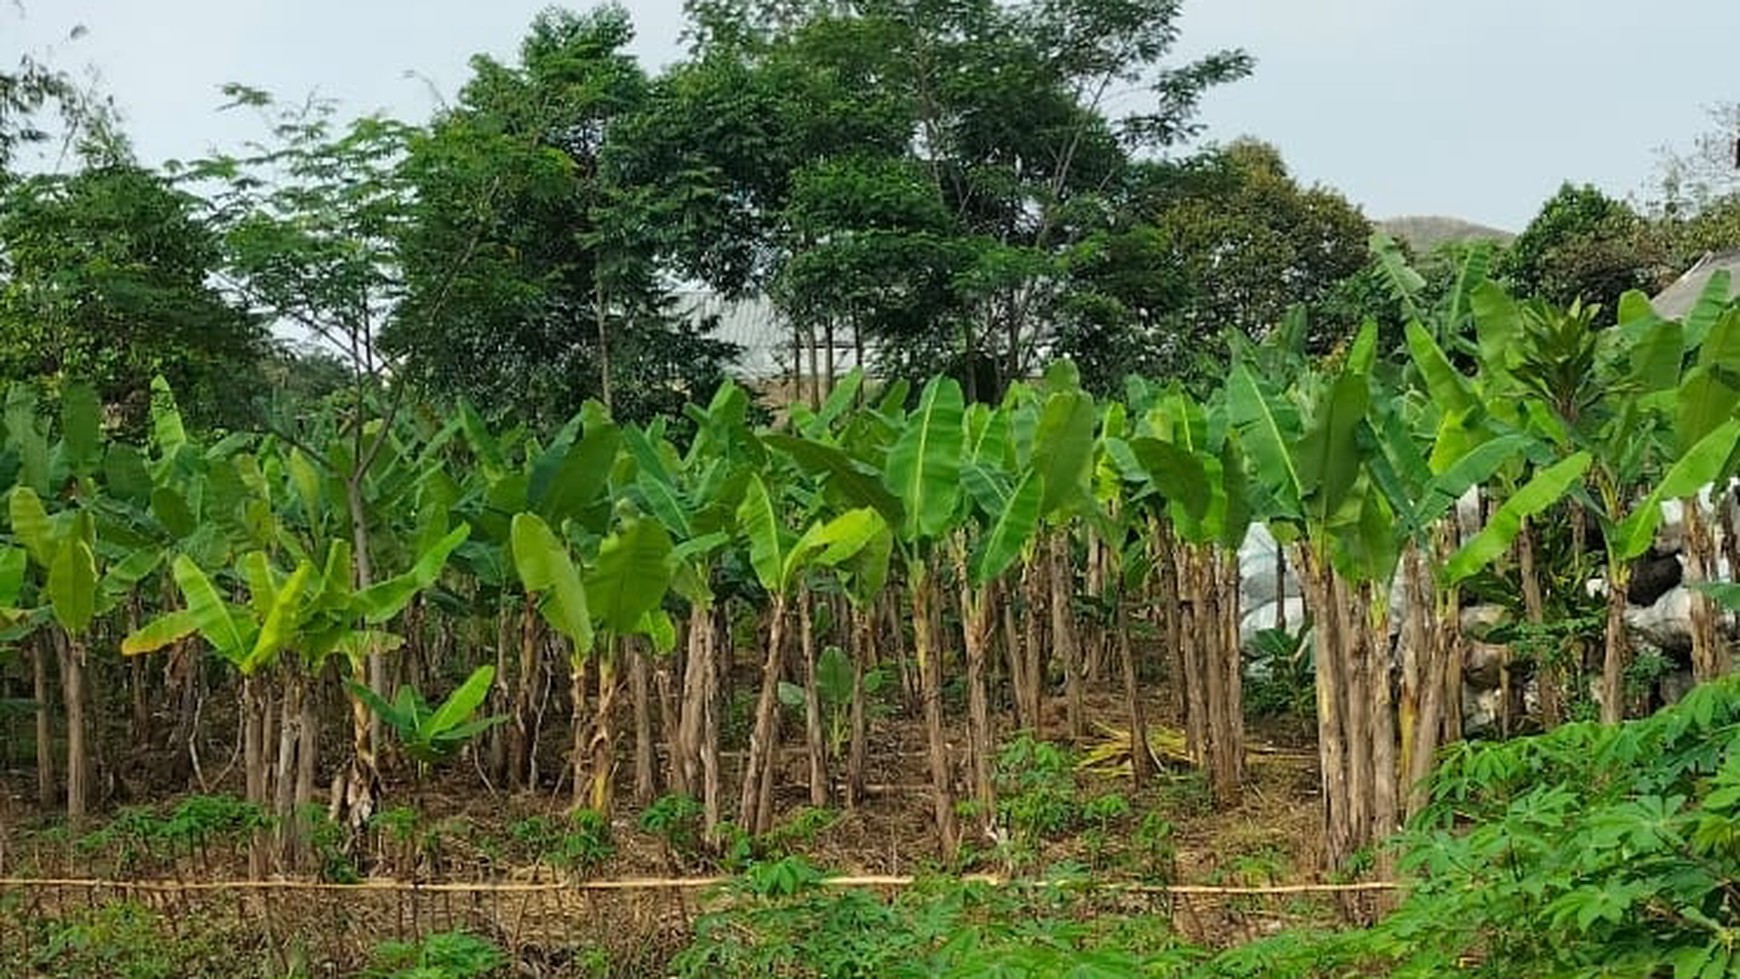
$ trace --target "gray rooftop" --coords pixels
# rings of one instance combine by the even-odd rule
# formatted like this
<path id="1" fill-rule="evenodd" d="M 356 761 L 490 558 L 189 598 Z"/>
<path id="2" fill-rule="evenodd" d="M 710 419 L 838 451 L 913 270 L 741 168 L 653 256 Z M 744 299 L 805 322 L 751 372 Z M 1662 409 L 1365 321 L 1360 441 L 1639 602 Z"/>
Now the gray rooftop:
<path id="1" fill-rule="evenodd" d="M 1707 254 L 1670 286 L 1651 301 L 1658 315 L 1668 319 L 1682 319 L 1694 306 L 1703 293 L 1712 275 L 1721 270 L 1726 270 L 1731 276 L 1729 299 L 1740 298 L 1740 249 Z"/>

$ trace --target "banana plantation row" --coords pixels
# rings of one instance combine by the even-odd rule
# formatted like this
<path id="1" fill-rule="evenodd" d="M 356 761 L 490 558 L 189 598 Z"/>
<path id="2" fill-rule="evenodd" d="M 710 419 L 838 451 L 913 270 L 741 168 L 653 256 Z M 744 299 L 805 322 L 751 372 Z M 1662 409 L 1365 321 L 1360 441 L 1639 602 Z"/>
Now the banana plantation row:
<path id="1" fill-rule="evenodd" d="M 1371 326 L 1327 359 L 1307 360 L 1297 318 L 1259 347 L 1237 347 L 1224 385 L 1202 397 L 1135 378 L 1123 400 L 1096 404 L 1065 363 L 993 404 L 968 403 L 952 378 L 873 388 L 855 375 L 775 428 L 752 425 L 750 396 L 729 383 L 681 427 L 620 425 L 594 405 L 551 437 L 491 428 L 463 404 L 447 418 L 412 406 L 306 420 L 298 430 L 202 440 L 189 432 L 160 382 L 143 445 L 109 436 L 91 391 L 69 383 L 48 402 L 21 385 L 4 404 L 7 535 L 0 553 L 0 604 L 17 662 L 0 676 L 34 687 L 38 787 L 76 823 L 93 804 L 90 775 L 95 738 L 185 745 L 211 688 L 237 703 L 247 798 L 286 818 L 324 791 L 335 819 L 358 829 L 381 804 L 383 764 L 425 770 L 471 742 L 478 774 L 496 788 L 567 784 L 576 806 L 611 811 L 622 749 L 639 803 L 666 789 L 699 799 L 710 835 L 727 819 L 752 835 L 773 826 L 781 742 L 803 745 L 811 803 L 858 805 L 867 767 L 867 686 L 889 675 L 925 730 L 937 842 L 944 856 L 991 831 L 995 744 L 1014 729 L 1080 738 L 1089 684 L 1120 686 L 1132 731 L 1148 730 L 1143 684 L 1162 674 L 1189 747 L 1223 805 L 1238 799 L 1244 759 L 1239 548 L 1253 523 L 1266 524 L 1303 583 L 1312 641 L 1327 853 L 1338 864 L 1389 835 L 1422 801 L 1418 788 L 1440 746 L 1461 737 L 1464 591 L 1520 595 L 1522 618 L 1545 631 L 1603 578 L 1607 628 L 1587 655 L 1517 657 L 1502 669 L 1537 688 L 1541 724 L 1560 723 L 1593 702 L 1606 722 L 1643 706 L 1627 688 L 1626 580 L 1634 561 L 1652 546 L 1664 501 L 1686 498 L 1689 573 L 1712 578 L 1731 507 L 1699 505 L 1698 491 L 1731 475 L 1740 438 L 1740 317 L 1719 280 L 1685 322 L 1663 322 L 1635 295 L 1602 327 L 1596 310 L 1514 302 L 1474 270 L 1438 309 L 1418 311 L 1394 357 Z M 752 725 L 742 763 L 720 757 L 725 692 L 739 663 L 754 663 Z M 1696 592 L 1692 662 L 1700 680 L 1726 671 L 1711 590 Z M 288 817 L 254 870 L 301 865 L 307 844 Z M 320 759 L 321 731 L 345 728 L 345 757 Z M 945 721 L 945 688 L 964 689 L 965 723 Z M 415 693 L 470 675 L 434 708 Z M 132 697 L 132 724 L 92 714 Z M 160 730 L 151 705 L 171 704 L 176 731 Z M 1154 759 L 1132 751 L 1134 778 L 1151 776 Z M 1476 499 L 1479 521 L 1458 521 L 1458 501 Z"/>

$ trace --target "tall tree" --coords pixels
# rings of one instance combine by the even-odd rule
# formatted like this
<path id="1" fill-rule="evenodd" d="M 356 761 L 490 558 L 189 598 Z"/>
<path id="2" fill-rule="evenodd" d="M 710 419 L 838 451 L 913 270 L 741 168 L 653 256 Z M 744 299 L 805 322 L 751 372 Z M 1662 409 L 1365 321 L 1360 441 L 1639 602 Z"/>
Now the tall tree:
<path id="1" fill-rule="evenodd" d="M 513 66 L 480 55 L 457 102 L 411 143 L 403 172 L 417 199 L 402 234 L 406 294 L 383 337 L 388 349 L 403 355 L 407 372 L 439 394 L 465 397 L 489 415 L 511 414 L 537 422 L 560 423 L 594 396 L 628 419 L 677 411 L 684 400 L 716 385 L 727 348 L 677 321 L 654 260 L 666 223 L 662 198 L 626 181 L 608 152 L 618 120 L 643 102 L 648 80 L 627 48 L 633 35 L 627 12 L 611 4 L 582 15 L 553 9 L 537 16 Z"/>
<path id="2" fill-rule="evenodd" d="M 1321 187 L 1301 187 L 1290 175 L 1277 149 L 1255 140 L 1239 140 L 1176 163 L 1148 163 L 1132 169 L 1117 219 L 1086 237 L 1076 252 L 1059 349 L 1082 365 L 1089 382 L 1105 390 L 1117 389 L 1126 373 L 1219 375 L 1203 353 L 1218 349 L 1221 332 L 1230 329 L 1260 339 L 1297 305 L 1320 306 L 1369 264 L 1370 222 L 1338 193 Z M 1313 352 L 1319 352 L 1344 335 L 1314 337 Z M 1324 319 L 1345 328 L 1359 325 Z"/>
<path id="3" fill-rule="evenodd" d="M 1631 289 L 1649 290 L 1661 282 L 1667 257 L 1654 230 L 1634 209 L 1589 185 L 1578 187 L 1566 182 L 1501 256 L 1496 271 L 1520 295 L 1538 297 L 1563 306 L 1579 299 L 1613 313 L 1622 294 Z"/>
<path id="4" fill-rule="evenodd" d="M 852 323 L 891 330 L 881 352 L 896 368 L 940 349 L 966 361 L 983 356 L 996 362 L 1001 382 L 1033 371 L 1049 345 L 1057 307 L 1066 292 L 1068 251 L 1111 205 L 1107 193 L 1137 154 L 1163 149 L 1195 132 L 1194 113 L 1203 91 L 1248 72 L 1251 59 L 1233 50 L 1177 67 L 1166 64 L 1178 37 L 1178 2 L 1162 0 L 939 4 L 925 0 L 879 0 L 846 8 L 726 3 L 693 7 L 697 55 L 662 79 L 637 130 L 640 166 L 679 176 L 689 188 L 686 225 L 715 232 L 679 254 L 683 269 L 726 291 L 745 291 L 778 281 L 780 304 L 809 324 Z M 919 297 L 945 313 L 918 336 L 905 310 Z M 1132 88 L 1146 93 L 1130 116 L 1114 118 L 1111 98 Z M 835 272 L 873 267 L 884 273 L 874 289 Z"/>
<path id="5" fill-rule="evenodd" d="M 23 178 L 0 191 L 0 371 L 10 378 L 79 378 L 90 382 L 124 425 L 137 428 L 146 422 L 152 377 L 163 376 L 188 400 L 196 423 L 236 425 L 248 421 L 267 341 L 264 322 L 230 306 L 209 283 L 220 262 L 219 243 L 197 200 L 161 175 L 126 161 L 93 165 L 69 176 L 43 175 Z"/>

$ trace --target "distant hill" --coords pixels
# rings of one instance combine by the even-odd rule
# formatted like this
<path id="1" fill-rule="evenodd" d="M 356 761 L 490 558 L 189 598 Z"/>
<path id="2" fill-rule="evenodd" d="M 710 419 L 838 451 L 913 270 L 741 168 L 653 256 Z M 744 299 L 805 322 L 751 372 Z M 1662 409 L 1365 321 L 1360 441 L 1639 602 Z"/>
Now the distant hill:
<path id="1" fill-rule="evenodd" d="M 1516 237 L 1513 233 L 1451 217 L 1437 216 L 1405 216 L 1374 221 L 1376 227 L 1392 237 L 1406 242 L 1416 254 L 1423 255 L 1446 243 L 1491 240 L 1506 244 Z"/>

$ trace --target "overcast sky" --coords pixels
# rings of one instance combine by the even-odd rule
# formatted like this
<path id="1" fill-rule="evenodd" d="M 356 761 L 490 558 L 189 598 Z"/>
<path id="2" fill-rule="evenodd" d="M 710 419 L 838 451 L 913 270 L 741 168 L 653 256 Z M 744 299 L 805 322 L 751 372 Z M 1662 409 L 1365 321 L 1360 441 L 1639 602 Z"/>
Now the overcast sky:
<path id="1" fill-rule="evenodd" d="M 1740 0 L 1218 0 L 1187 0 L 1180 56 L 1240 45 L 1258 58 L 1253 77 L 1213 93 L 1203 107 L 1212 140 L 1250 134 L 1278 144 L 1298 177 L 1336 187 L 1373 217 L 1441 213 L 1517 231 L 1562 180 L 1589 181 L 1621 196 L 1641 190 L 1650 178 L 1658 146 L 1686 143 L 1708 127 L 1705 106 L 1740 99 Z M 221 83 L 239 81 L 291 97 L 317 90 L 361 112 L 380 109 L 410 120 L 422 120 L 435 103 L 428 87 L 450 96 L 465 79 L 467 57 L 479 51 L 510 57 L 541 0 L 24 0 L 23 15 L 0 0 L 0 63 L 13 63 L 22 49 L 75 72 L 93 67 L 121 105 L 140 153 L 148 161 L 193 156 L 259 133 L 251 117 L 215 114 Z M 682 0 L 627 0 L 639 32 L 637 49 L 652 69 L 678 56 Z M 77 42 L 64 40 L 75 24 L 89 29 Z"/>

